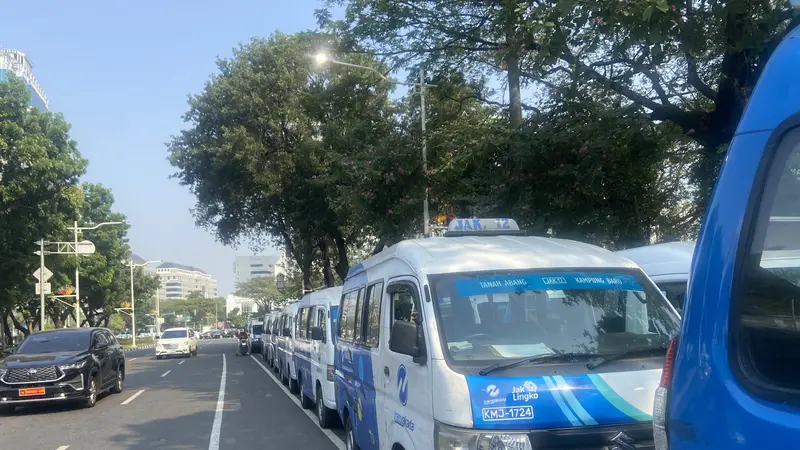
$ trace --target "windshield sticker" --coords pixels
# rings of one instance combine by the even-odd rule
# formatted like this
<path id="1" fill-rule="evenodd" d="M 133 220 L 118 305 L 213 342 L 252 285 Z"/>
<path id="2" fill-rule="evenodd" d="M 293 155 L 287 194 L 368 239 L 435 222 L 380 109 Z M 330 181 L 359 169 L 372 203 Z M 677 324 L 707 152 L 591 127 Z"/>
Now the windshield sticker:
<path id="1" fill-rule="evenodd" d="M 577 289 L 612 289 L 641 291 L 642 289 L 635 277 L 631 275 L 619 274 L 591 273 L 573 273 L 529 274 L 494 276 L 463 279 L 455 281 L 455 286 L 459 295 L 463 297 L 497 293 L 505 293 L 529 291 L 551 291 Z"/>

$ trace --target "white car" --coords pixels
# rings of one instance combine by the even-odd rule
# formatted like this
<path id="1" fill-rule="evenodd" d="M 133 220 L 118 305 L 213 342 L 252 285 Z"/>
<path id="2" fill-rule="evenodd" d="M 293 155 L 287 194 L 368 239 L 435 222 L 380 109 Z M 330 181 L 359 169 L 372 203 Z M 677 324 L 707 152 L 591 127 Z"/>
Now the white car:
<path id="1" fill-rule="evenodd" d="M 197 351 L 198 341 L 196 333 L 187 328 L 172 328 L 164 331 L 161 335 L 156 344 L 155 352 L 157 359 L 161 359 L 166 356 L 180 356 L 191 357 L 191 355 L 197 355 Z"/>

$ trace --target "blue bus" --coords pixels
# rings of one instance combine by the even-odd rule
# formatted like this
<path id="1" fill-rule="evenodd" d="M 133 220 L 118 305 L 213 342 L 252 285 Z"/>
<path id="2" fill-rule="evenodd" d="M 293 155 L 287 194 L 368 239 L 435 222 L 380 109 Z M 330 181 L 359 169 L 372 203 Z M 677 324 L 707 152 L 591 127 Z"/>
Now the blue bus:
<path id="1" fill-rule="evenodd" d="M 656 450 L 707 450 L 800 448 L 800 27 L 790 33 L 773 54 L 754 90 L 731 144 L 704 219 L 693 258 L 687 297 L 679 337 L 671 342 L 654 405 L 653 421 Z"/>

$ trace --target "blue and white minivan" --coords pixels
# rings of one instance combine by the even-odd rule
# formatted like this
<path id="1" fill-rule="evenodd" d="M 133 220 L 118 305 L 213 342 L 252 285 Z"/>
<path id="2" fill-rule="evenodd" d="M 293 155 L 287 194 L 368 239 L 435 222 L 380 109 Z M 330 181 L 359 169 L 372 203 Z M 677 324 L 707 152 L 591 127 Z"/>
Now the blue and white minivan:
<path id="1" fill-rule="evenodd" d="M 444 237 L 403 241 L 351 268 L 343 286 L 335 355 L 336 405 L 345 428 L 347 449 L 405 449 L 652 449 L 652 400 L 661 375 L 668 342 L 678 333 L 679 315 L 637 265 L 611 252 L 580 242 L 524 235 L 510 219 L 455 219 Z"/>
<path id="2" fill-rule="evenodd" d="M 279 321 L 278 326 L 280 333 L 277 339 L 277 347 L 275 363 L 276 368 L 282 383 L 288 385 L 291 393 L 297 393 L 298 389 L 296 368 L 293 356 L 294 352 L 294 344 L 295 330 L 294 323 L 298 308 L 299 301 L 293 301 L 286 304 L 283 309 Z"/>
<path id="3" fill-rule="evenodd" d="M 617 251 L 616 253 L 635 262 L 651 279 L 680 314 L 682 309 L 688 284 L 689 274 L 693 254 L 696 243 L 692 241 L 679 241 L 662 243 L 638 247 Z"/>
<path id="4" fill-rule="evenodd" d="M 733 138 L 703 221 L 693 260 L 680 337 L 672 342 L 655 402 L 654 433 L 658 450 L 690 450 L 779 449 L 800 448 L 800 82 L 800 28 L 795 28 L 777 48 L 762 73 Z"/>
<path id="5" fill-rule="evenodd" d="M 336 407 L 333 383 L 334 375 L 334 327 L 342 292 L 342 287 L 332 287 L 306 293 L 300 301 L 298 305 L 294 346 L 294 358 L 302 406 L 307 409 L 315 406 L 319 425 L 323 428 L 330 428 L 336 417 Z"/>

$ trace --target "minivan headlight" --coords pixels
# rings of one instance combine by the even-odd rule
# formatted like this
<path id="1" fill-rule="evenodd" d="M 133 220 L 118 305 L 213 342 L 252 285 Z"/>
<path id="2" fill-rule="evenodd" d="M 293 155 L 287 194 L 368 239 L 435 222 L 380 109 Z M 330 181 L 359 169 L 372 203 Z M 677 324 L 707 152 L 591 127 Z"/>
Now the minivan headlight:
<path id="1" fill-rule="evenodd" d="M 59 368 L 61 371 L 74 370 L 80 369 L 84 367 L 86 363 L 86 359 L 82 361 L 67 364 L 59 365 Z"/>
<path id="2" fill-rule="evenodd" d="M 523 433 L 500 431 L 496 432 L 485 430 L 468 429 L 452 427 L 439 422 L 435 422 L 435 449 L 441 450 L 533 450 L 527 434 Z"/>

